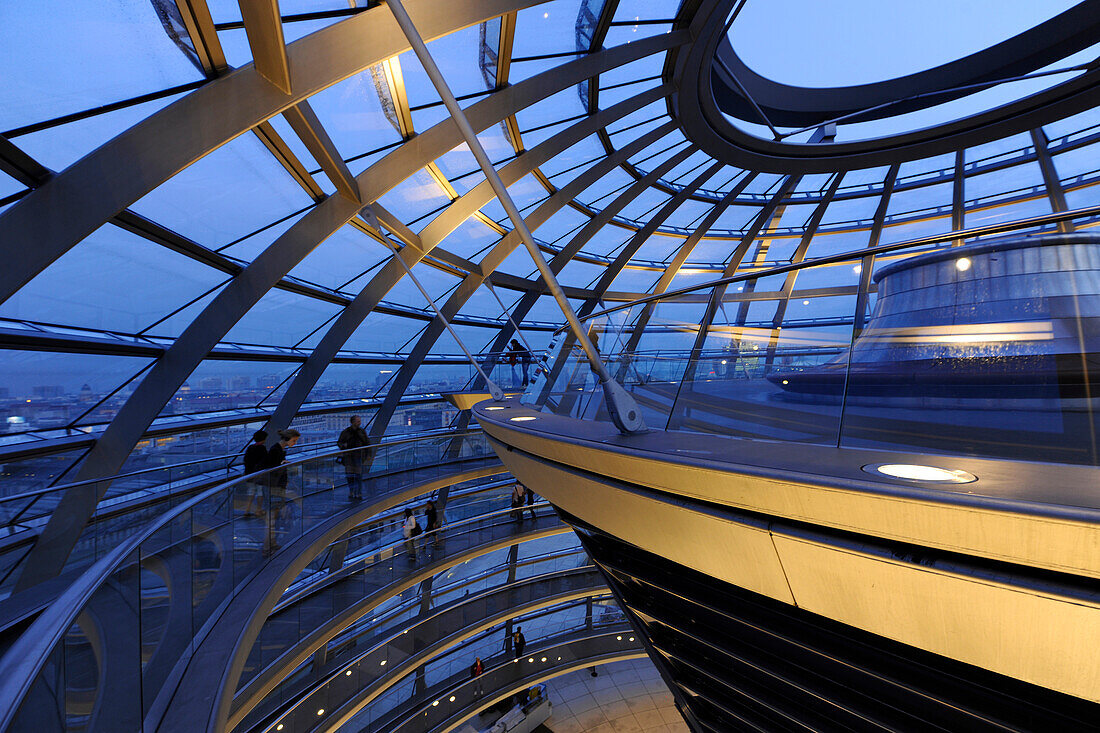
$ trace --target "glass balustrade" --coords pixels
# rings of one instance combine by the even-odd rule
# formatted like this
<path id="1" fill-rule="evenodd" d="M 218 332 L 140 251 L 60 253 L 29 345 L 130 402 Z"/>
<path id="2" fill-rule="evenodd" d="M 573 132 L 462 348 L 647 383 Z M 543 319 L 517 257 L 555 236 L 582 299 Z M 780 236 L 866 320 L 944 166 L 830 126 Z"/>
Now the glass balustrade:
<path id="1" fill-rule="evenodd" d="M 357 450 L 364 476 L 362 503 L 348 500 L 344 461 L 353 451 L 302 458 L 259 474 L 226 482 L 188 499 L 109 547 L 102 536 L 84 546 L 76 563 L 97 563 L 70 585 L 48 611 L 42 614 L 0 663 L 28 665 L 38 671 L 26 689 L 4 688 L 5 705 L 17 729 L 101 730 L 138 729 L 176 663 L 190 650 L 203 626 L 275 552 L 335 517 L 382 502 L 418 483 L 488 471 L 500 464 L 480 432 L 411 439 Z M 245 511 L 253 494 L 261 499 L 261 511 Z"/>
<path id="2" fill-rule="evenodd" d="M 443 586 L 432 585 L 401 594 L 402 603 L 379 615 L 377 608 L 328 644 L 323 665 L 319 666 L 310 660 L 291 673 L 253 709 L 237 729 L 248 730 L 287 706 L 298 705 L 310 710 L 319 707 L 335 710 L 368 686 L 378 684 L 410 649 L 427 648 L 526 598 L 536 598 L 580 588 L 603 586 L 602 578 L 595 571 L 584 552 L 578 547 L 570 551 L 545 554 L 523 561 L 498 563 L 487 571 L 472 575 L 462 572 L 474 563 L 463 562 L 432 580 L 450 580 Z M 554 538 L 529 541 L 523 544 L 542 545 Z M 525 570 L 524 580 L 510 578 L 521 569 Z"/>
<path id="3" fill-rule="evenodd" d="M 864 257 L 837 256 L 770 269 L 744 267 L 736 276 L 618 306 L 593 315 L 585 322 L 612 374 L 635 396 L 649 428 L 727 435 L 744 438 L 848 447 L 893 449 L 1096 465 L 1099 461 L 1095 418 L 1100 398 L 1100 240 L 1094 235 L 1036 235 L 1027 237 L 915 246 L 883 245 Z M 610 420 L 594 373 L 567 331 L 557 333 L 544 366 L 521 400 L 548 412 L 596 421 Z"/>
<path id="4" fill-rule="evenodd" d="M 381 543 L 345 565 L 322 586 L 277 609 L 268 617 L 254 642 L 241 675 L 240 684 L 246 684 L 257 674 L 306 640 L 334 633 L 379 601 L 409 585 L 408 577 L 428 576 L 422 571 L 425 567 L 450 565 L 460 558 L 511 540 L 521 542 L 528 534 L 563 527 L 546 502 L 536 504 L 536 519 L 516 523 L 509 508 L 501 508 L 473 518 L 448 523 L 441 532 L 422 535 L 411 543 L 416 549 L 416 557 L 408 555 L 408 544 L 400 538 Z M 507 506 L 508 496 L 502 492 L 501 503 Z"/>
<path id="5" fill-rule="evenodd" d="M 484 688 L 487 693 L 494 691 L 494 676 L 513 678 L 541 668 L 550 668 L 565 660 L 569 641 L 603 634 L 619 629 L 617 644 L 625 649 L 637 646 L 629 626 L 622 619 L 606 624 L 592 617 L 592 602 L 611 598 L 598 591 L 591 596 L 516 616 L 507 624 L 499 624 L 478 633 L 406 673 L 403 677 L 392 680 L 381 693 L 366 687 L 374 697 L 343 724 L 341 730 L 360 731 L 388 730 L 397 722 L 408 722 L 408 716 L 419 707 L 441 707 L 451 710 L 460 709 L 473 701 L 469 670 L 475 658 L 480 657 L 485 667 Z M 285 730 L 311 729 L 329 715 L 348 712 L 348 701 L 362 695 L 365 686 L 357 687 L 335 675 L 331 685 L 315 693 L 279 719 Z M 508 628 L 522 627 L 527 643 L 522 657 L 517 657 L 510 645 L 505 643 Z M 351 664 L 344 677 L 354 678 L 359 670 Z M 493 675 L 504 670 L 507 675 Z"/>

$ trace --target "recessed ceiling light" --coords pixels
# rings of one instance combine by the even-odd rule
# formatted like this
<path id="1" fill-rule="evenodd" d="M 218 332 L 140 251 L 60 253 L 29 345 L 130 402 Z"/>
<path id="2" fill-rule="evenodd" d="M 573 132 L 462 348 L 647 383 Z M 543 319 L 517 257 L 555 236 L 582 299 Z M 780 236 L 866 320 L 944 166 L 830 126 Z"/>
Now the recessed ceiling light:
<path id="1" fill-rule="evenodd" d="M 952 470 L 930 466 L 910 464 L 872 464 L 861 467 L 865 472 L 913 481 L 943 483 L 969 483 L 977 480 L 976 476 L 964 470 Z"/>
<path id="2" fill-rule="evenodd" d="M 966 257 L 962 257 L 957 259 L 955 264 L 958 271 L 966 271 L 970 269 L 972 263 L 970 259 Z"/>
<path id="3" fill-rule="evenodd" d="M 500 406 L 489 406 L 483 409 L 490 411 L 496 411 L 505 409 L 504 407 Z"/>
<path id="4" fill-rule="evenodd" d="M 510 418 L 510 421 L 522 422 L 536 420 L 537 418 L 533 416 L 519 416 L 517 417 Z"/>

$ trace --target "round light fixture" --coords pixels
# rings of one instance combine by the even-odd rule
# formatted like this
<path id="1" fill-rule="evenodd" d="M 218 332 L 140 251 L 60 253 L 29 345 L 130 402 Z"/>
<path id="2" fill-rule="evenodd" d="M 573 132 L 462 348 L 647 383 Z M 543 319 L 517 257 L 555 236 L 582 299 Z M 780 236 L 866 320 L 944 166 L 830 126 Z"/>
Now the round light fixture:
<path id="1" fill-rule="evenodd" d="M 955 261 L 957 271 L 964 272 L 970 269 L 972 263 L 970 259 L 966 257 L 961 257 Z"/>
<path id="2" fill-rule="evenodd" d="M 977 480 L 976 476 L 964 470 L 951 470 L 937 467 L 911 464 L 871 464 L 861 467 L 864 472 L 906 480 L 933 483 L 969 483 Z"/>

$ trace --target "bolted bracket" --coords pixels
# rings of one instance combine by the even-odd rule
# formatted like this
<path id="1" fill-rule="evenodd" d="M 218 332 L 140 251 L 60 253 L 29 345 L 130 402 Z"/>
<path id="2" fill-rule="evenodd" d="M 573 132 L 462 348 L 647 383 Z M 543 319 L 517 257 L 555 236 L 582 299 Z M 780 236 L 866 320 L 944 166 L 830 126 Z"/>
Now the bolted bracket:
<path id="1" fill-rule="evenodd" d="M 634 434 L 647 432 L 648 429 L 644 422 L 640 409 L 632 395 L 620 384 L 615 379 L 609 379 L 601 383 L 604 392 L 605 402 L 612 421 L 623 434 Z"/>

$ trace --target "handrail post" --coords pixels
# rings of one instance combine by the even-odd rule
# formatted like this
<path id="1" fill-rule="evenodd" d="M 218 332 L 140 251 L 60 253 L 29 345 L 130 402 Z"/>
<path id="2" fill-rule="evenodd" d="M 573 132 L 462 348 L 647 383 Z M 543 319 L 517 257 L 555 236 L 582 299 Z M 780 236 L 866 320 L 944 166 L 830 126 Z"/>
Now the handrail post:
<path id="1" fill-rule="evenodd" d="M 518 235 L 534 261 L 548 288 L 560 307 L 574 335 L 582 347 L 603 388 L 608 411 L 616 427 L 623 433 L 638 433 L 646 430 L 640 410 L 633 398 L 612 376 L 585 332 L 555 276 L 539 250 L 523 218 L 480 143 L 477 137 L 400 0 L 387 0 L 387 4 L 466 142 L 498 199 L 508 214 Z"/>

